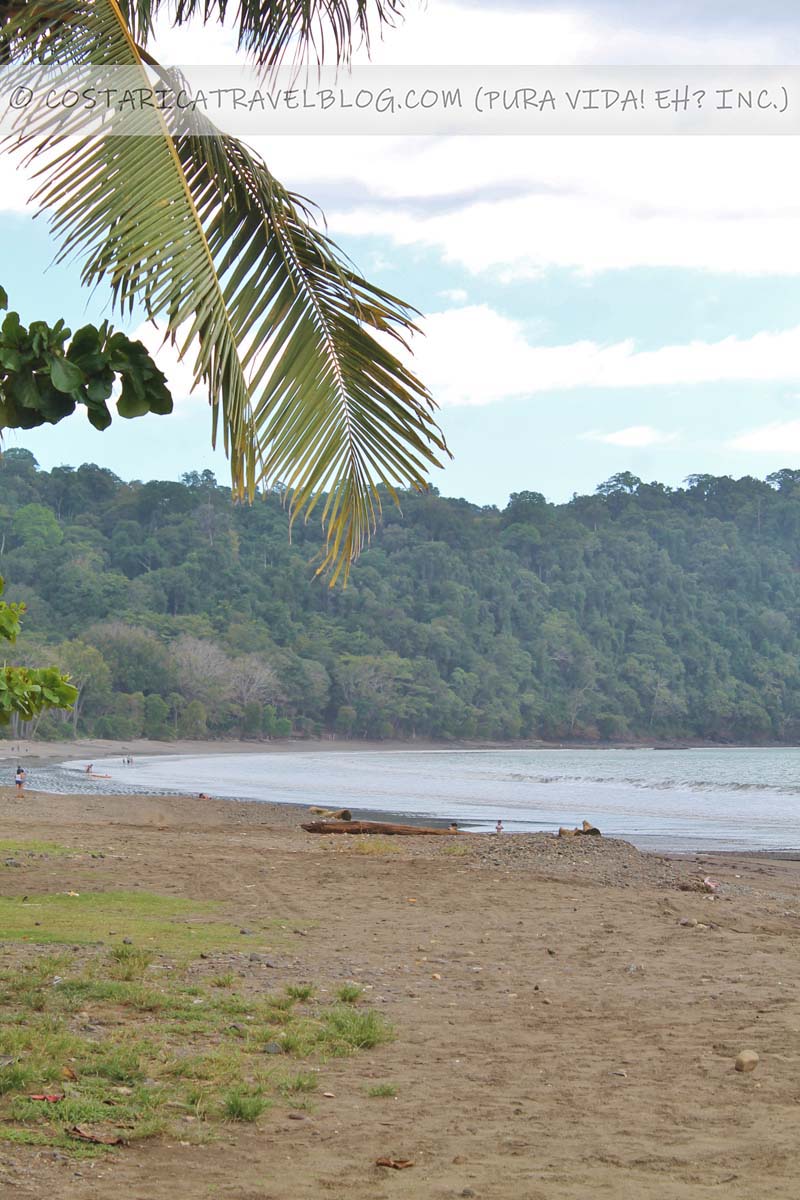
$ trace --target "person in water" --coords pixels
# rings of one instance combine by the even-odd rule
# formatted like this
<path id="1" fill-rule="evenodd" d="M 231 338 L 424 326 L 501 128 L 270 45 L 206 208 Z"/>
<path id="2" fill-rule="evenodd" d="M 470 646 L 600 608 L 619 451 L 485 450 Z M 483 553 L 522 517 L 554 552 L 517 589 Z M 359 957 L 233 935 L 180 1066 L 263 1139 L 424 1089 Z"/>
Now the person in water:
<path id="1" fill-rule="evenodd" d="M 91 774 L 93 771 L 93 763 L 89 763 L 85 769 L 85 770 L 87 774 Z"/>

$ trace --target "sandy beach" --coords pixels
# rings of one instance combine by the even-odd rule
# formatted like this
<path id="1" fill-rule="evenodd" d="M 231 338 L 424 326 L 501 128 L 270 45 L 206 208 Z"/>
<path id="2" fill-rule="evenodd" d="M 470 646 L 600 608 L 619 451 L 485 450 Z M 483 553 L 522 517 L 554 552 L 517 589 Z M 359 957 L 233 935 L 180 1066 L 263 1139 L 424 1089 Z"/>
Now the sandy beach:
<path id="1" fill-rule="evenodd" d="M 18 741 L 0 740 L 0 763 L 16 762 L 49 764 L 61 762 L 134 756 L 167 755 L 195 756 L 224 754 L 346 752 L 363 750 L 378 751 L 440 749 L 441 744 L 418 740 L 413 742 L 340 740 L 287 739 L 270 741 L 210 740 L 195 741 L 178 739 L 167 742 L 143 739 L 128 741 L 104 739 L 79 739 L 57 742 L 35 741 L 22 739 Z"/>
<path id="2" fill-rule="evenodd" d="M 239 987 L 252 992 L 311 981 L 324 991 L 354 980 L 397 1030 L 394 1042 L 320 1067 L 324 1091 L 304 1112 L 270 1109 L 255 1126 L 230 1125 L 198 1145 L 170 1135 L 133 1144 L 101 1159 L 81 1163 L 46 1148 L 5 1144 L 0 1155 L 0 1195 L 95 1200 L 122 1195 L 128 1200 L 303 1200 L 327 1195 L 355 1200 L 464 1197 L 504 1200 L 586 1200 L 588 1196 L 657 1200 L 724 1196 L 753 1200 L 797 1195 L 800 1094 L 798 1083 L 800 880 L 797 863 L 744 856 L 677 859 L 645 855 L 618 841 L 528 835 L 398 839 L 369 853 L 353 838 L 318 838 L 300 831 L 300 809 L 183 798 L 67 797 L 1 792 L 4 837 L 43 840 L 70 848 L 70 856 L 20 855 L 1 868 L 5 896 L 143 888 L 162 895 L 217 901 L 235 925 L 268 916 L 286 930 L 265 961 L 246 946 L 213 953 L 199 968 L 234 972 Z M 733 1069 L 737 1053 L 755 1049 L 761 1060 L 752 1074 Z M 397 1095 L 380 1102 L 369 1096 L 370 1084 L 389 1079 Z M 383 1156 L 412 1160 L 414 1167 L 397 1171 L 374 1165 Z M 714 897 L 695 890 L 708 874 L 721 883 Z M 34 948 L 5 943 L 5 962 Z"/>

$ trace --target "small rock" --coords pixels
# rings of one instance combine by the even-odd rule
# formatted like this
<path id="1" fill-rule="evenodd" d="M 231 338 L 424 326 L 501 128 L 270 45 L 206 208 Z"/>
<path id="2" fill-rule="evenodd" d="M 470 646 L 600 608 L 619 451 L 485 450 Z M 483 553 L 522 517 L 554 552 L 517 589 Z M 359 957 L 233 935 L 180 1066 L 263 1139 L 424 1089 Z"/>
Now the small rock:
<path id="1" fill-rule="evenodd" d="M 268 1043 L 264 1047 L 264 1052 L 268 1054 L 279 1054 L 283 1053 L 283 1049 L 279 1043 L 273 1041 Z"/>
<path id="2" fill-rule="evenodd" d="M 254 931 L 249 929 L 241 928 L 239 933 L 242 935 L 249 936 L 254 934 Z"/>
<path id="3" fill-rule="evenodd" d="M 256 953 L 251 953 L 249 956 L 249 961 L 253 963 L 260 963 L 262 960 L 262 956 Z"/>
<path id="4" fill-rule="evenodd" d="M 461 1197 L 475 1197 L 476 1194 L 472 1188 L 466 1187 L 460 1193 Z"/>
<path id="5" fill-rule="evenodd" d="M 306 1120 L 305 1115 L 300 1113 L 288 1113 L 288 1119 L 298 1121 L 302 1121 Z"/>
<path id="6" fill-rule="evenodd" d="M 123 944 L 129 945 L 133 945 L 133 941 L 130 937 L 126 937 L 122 939 Z"/>
<path id="7" fill-rule="evenodd" d="M 759 1062 L 759 1056 L 757 1051 L 747 1049 L 740 1052 L 735 1061 L 735 1070 L 742 1073 L 754 1071 Z"/>
<path id="8" fill-rule="evenodd" d="M 4 861 L 4 865 L 8 867 L 14 867 L 18 868 L 22 866 L 21 862 L 13 858 L 9 858 Z"/>

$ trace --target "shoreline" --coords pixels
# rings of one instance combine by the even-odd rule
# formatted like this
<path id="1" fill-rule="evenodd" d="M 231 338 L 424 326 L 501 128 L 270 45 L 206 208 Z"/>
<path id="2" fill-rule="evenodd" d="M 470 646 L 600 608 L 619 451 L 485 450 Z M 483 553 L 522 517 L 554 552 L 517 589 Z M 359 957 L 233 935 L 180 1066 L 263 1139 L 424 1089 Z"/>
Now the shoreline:
<path id="1" fill-rule="evenodd" d="M 639 751 L 648 752 L 710 750 L 798 749 L 796 745 L 787 743 L 725 744 L 701 741 L 662 742 L 654 741 L 602 743 L 582 742 L 440 742 L 420 739 L 411 741 L 386 741 L 319 739 L 287 739 L 263 742 L 228 739 L 195 741 L 183 739 L 163 741 L 145 739 L 133 740 L 79 738 L 57 742 L 43 742 L 27 739 L 0 739 L 0 764 L 19 761 L 42 766 L 67 761 L 97 758 L 174 756 L 187 757 L 258 754 L 415 753 L 459 753 L 501 751 Z"/>
<path id="2" fill-rule="evenodd" d="M 349 755 L 359 778 L 367 765 L 358 756 L 498 753 L 490 747 L 443 747 L 434 743 L 414 743 L 329 742 L 268 744 L 236 741 L 123 742 L 89 739 L 64 743 L 12 743 L 12 755 L 0 760 L 3 778 L 10 784 L 12 763 L 22 761 L 29 769 L 26 792 L 54 795 L 81 794 L 87 799 L 113 795 L 139 799 L 149 796 L 172 798 L 206 793 L 220 803 L 299 808 L 308 816 L 312 808 L 347 807 L 356 820 L 378 820 L 443 827 L 456 821 L 464 833 L 493 833 L 496 818 L 502 818 L 506 834 L 556 833 L 561 825 L 571 828 L 588 816 L 607 838 L 628 840 L 643 852 L 681 856 L 696 854 L 762 855 L 794 862 L 800 855 L 800 844 L 792 844 L 792 822 L 770 834 L 762 830 L 758 820 L 739 829 L 735 809 L 730 821 L 720 819 L 706 828 L 703 821 L 688 820 L 680 829 L 653 823 L 646 808 L 625 810 L 629 819 L 620 820 L 613 804 L 605 811 L 602 793 L 563 798 L 553 806 L 534 798 L 528 806 L 517 807 L 512 799 L 509 808 L 487 794 L 476 805 L 441 802 L 423 792 L 405 797 L 405 791 L 372 795 L 370 790 L 344 788 L 332 802 L 328 789 L 313 783 L 321 768 L 312 759 L 328 754 Z M 226 788 L 227 770 L 218 762 L 210 780 L 201 764 L 207 758 L 238 757 L 275 756 L 274 768 L 284 783 L 267 791 L 251 785 L 249 765 L 240 778 L 234 770 Z M 161 771 L 156 764 L 161 759 L 183 760 L 192 767 L 170 766 Z M 95 760 L 99 774 L 87 777 L 78 765 Z M 129 773 L 114 761 L 134 754 L 134 769 Z M 289 765 L 292 755 L 310 760 L 296 769 Z M 312 774 L 311 787 L 302 782 L 309 769 Z M 152 759 L 152 772 L 141 760 Z M 530 748 L 514 746 L 523 755 Z M 563 747 L 538 747 L 553 752 Z M 143 769 L 136 772 L 136 756 Z M 420 775 L 420 767 L 408 768 Z"/>

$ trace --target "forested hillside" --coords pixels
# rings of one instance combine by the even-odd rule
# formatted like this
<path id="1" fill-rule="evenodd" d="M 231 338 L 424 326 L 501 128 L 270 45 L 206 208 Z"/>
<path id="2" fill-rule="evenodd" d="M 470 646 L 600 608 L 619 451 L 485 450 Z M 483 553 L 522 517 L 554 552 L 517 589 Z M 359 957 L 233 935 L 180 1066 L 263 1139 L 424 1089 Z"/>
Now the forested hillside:
<path id="1" fill-rule="evenodd" d="M 403 516 L 386 504 L 384 526 L 353 571 L 348 588 L 331 590 L 313 574 L 322 544 L 318 525 L 296 526 L 289 545 L 287 519 L 277 494 L 250 507 L 235 504 L 208 472 L 175 482 L 125 483 L 96 465 L 40 471 L 29 451 L 11 449 L 0 458 L 0 572 L 7 580 L 7 599 L 26 599 L 29 616 L 14 659 L 31 665 L 55 664 L 70 672 L 81 693 L 74 713 L 44 716 L 37 737 L 264 737 L 335 732 L 339 737 L 464 739 L 693 737 L 725 741 L 800 740 L 800 471 L 781 470 L 766 481 L 696 476 L 676 491 L 623 474 L 565 505 L 551 505 L 535 492 L 516 493 L 502 511 L 432 495 L 403 497 Z"/>

